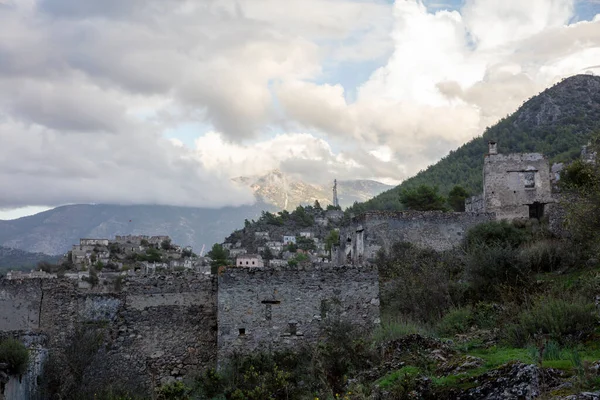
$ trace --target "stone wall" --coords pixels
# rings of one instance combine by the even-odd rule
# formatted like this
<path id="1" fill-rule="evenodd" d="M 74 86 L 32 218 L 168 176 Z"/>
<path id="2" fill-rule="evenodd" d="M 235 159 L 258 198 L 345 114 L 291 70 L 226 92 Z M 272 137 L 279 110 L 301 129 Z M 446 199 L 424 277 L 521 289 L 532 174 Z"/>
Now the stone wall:
<path id="1" fill-rule="evenodd" d="M 546 204 L 553 203 L 549 164 L 547 159 L 539 153 L 526 153 L 522 154 L 489 154 L 484 157 L 484 186 L 483 194 L 486 212 L 495 212 L 499 219 L 509 219 L 522 218 L 526 219 L 530 217 L 530 206 L 535 203 Z"/>
<path id="2" fill-rule="evenodd" d="M 29 279 L 25 280 L 3 280 L 0 286 L 0 331 L 25 331 L 38 329 L 40 322 L 40 311 L 42 296 L 42 288 L 40 280 L 36 279 Z"/>
<path id="3" fill-rule="evenodd" d="M 482 194 L 474 196 L 473 196 L 465 200 L 465 212 L 471 212 L 480 213 L 485 212 L 485 204 L 484 199 Z"/>
<path id="4" fill-rule="evenodd" d="M 103 341 L 96 356 L 92 357 L 86 371 L 86 385 L 90 388 L 103 388 L 107 383 L 135 385 L 139 390 L 150 392 L 153 387 L 175 379 L 194 375 L 205 368 L 215 366 L 217 353 L 216 278 L 190 272 L 182 272 L 165 275 L 135 276 L 127 278 L 120 291 L 111 287 L 82 289 L 71 279 L 46 279 L 0 280 L 0 331 L 6 334 L 33 335 L 43 335 L 43 348 L 38 340 L 35 344 L 35 351 L 40 354 L 51 352 L 65 353 L 71 344 L 78 339 L 83 329 L 93 329 L 102 333 Z M 25 386 L 13 384 L 11 393 L 21 393 Z"/>
<path id="5" fill-rule="evenodd" d="M 363 327 L 369 329 L 379 323 L 379 294 L 378 273 L 376 269 L 371 267 L 358 268 L 351 266 L 340 267 L 307 267 L 307 269 L 281 268 L 275 269 L 229 268 L 220 274 L 218 288 L 218 359 L 223 361 L 232 353 L 248 354 L 259 351 L 293 349 L 305 344 L 313 344 L 318 342 L 323 327 L 329 320 L 338 318 L 349 321 L 355 326 Z"/>
<path id="6" fill-rule="evenodd" d="M 407 211 L 405 212 L 367 212 L 353 219 L 350 225 L 341 229 L 340 234 L 340 246 L 337 252 L 337 261 L 338 265 L 349 264 L 360 265 L 373 260 L 377 252 L 381 248 L 389 249 L 395 242 L 408 242 L 423 248 L 429 248 L 439 251 L 448 250 L 460 244 L 467 230 L 478 224 L 492 220 L 496 217 L 490 213 L 470 213 L 431 211 L 425 212 Z"/>
<path id="7" fill-rule="evenodd" d="M 218 357 L 224 359 L 235 351 L 246 353 L 263 350 L 294 348 L 302 344 L 313 344 L 318 341 L 324 325 L 335 319 L 346 320 L 356 326 L 370 329 L 379 322 L 379 291 L 377 270 L 371 267 L 353 267 L 315 266 L 302 268 L 233 268 L 225 270 L 218 278 L 192 272 L 128 276 L 121 285 L 99 285 L 88 288 L 81 287 L 76 281 L 64 278 L 44 279 L 0 280 L 0 334 L 39 339 L 28 341 L 37 361 L 24 381 L 11 379 L 10 392 L 15 399 L 32 398 L 46 355 L 58 355 L 49 359 L 65 361 L 65 371 L 70 356 L 84 356 L 83 371 L 85 389 L 92 393 L 111 385 L 133 389 L 138 394 L 150 394 L 155 387 L 175 380 L 195 376 L 208 367 L 216 367 Z M 86 356 L 80 341 L 89 333 L 101 335 L 101 342 Z"/>

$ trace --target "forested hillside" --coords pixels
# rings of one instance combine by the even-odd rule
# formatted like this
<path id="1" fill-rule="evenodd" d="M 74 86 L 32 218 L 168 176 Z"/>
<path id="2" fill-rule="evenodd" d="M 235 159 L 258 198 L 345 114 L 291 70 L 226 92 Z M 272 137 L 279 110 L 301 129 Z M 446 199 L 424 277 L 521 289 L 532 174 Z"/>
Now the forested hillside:
<path id="1" fill-rule="evenodd" d="M 589 75 L 578 75 L 564 80 L 527 101 L 517 111 L 486 130 L 482 136 L 474 139 L 449 154 L 440 161 L 394 188 L 379 195 L 364 203 L 356 203 L 347 211 L 357 213 L 369 210 L 400 210 L 402 206 L 398 199 L 402 189 L 423 185 L 438 186 L 442 194 L 446 195 L 454 185 L 461 185 L 471 194 L 479 194 L 482 189 L 482 176 L 483 158 L 487 150 L 487 142 L 492 139 L 497 140 L 499 152 L 504 153 L 527 152 L 542 152 L 553 162 L 560 162 L 574 159 L 580 154 L 581 146 L 587 143 L 592 132 L 600 132 L 600 77 Z"/>
<path id="2" fill-rule="evenodd" d="M 35 268 L 36 264 L 41 261 L 56 262 L 61 256 L 53 256 L 41 253 L 31 253 L 20 250 L 0 246 L 0 274 L 12 270 L 26 270 Z"/>

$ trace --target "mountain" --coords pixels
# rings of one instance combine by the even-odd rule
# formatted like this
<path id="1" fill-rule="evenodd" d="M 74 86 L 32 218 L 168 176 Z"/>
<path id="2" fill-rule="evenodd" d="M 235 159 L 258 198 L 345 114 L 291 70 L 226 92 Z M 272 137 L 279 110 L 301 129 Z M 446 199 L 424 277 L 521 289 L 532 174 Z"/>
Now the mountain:
<path id="1" fill-rule="evenodd" d="M 35 215 L 7 221 L 0 221 L 0 245 L 35 252 L 51 254 L 63 254 L 74 244 L 78 243 L 80 238 L 111 238 L 117 235 L 135 234 L 140 235 L 170 235 L 176 244 L 192 246 L 196 252 L 200 252 L 204 244 L 208 249 L 214 243 L 220 241 L 234 230 L 243 225 L 245 219 L 257 218 L 263 210 L 274 211 L 274 206 L 259 202 L 252 206 L 228 207 L 216 209 L 145 205 L 71 205 L 58 207 Z"/>
<path id="2" fill-rule="evenodd" d="M 0 274 L 9 270 L 21 270 L 34 268 L 39 261 L 57 262 L 60 257 L 58 256 L 52 256 L 41 253 L 30 253 L 22 250 L 9 248 L 0 246 Z"/>
<path id="3" fill-rule="evenodd" d="M 349 212 L 358 213 L 368 210 L 400 210 L 399 195 L 402 189 L 423 185 L 437 186 L 444 195 L 455 185 L 461 185 L 473 195 L 482 192 L 482 179 L 483 157 L 487 150 L 487 142 L 492 139 L 498 142 L 499 153 L 540 152 L 547 156 L 551 162 L 562 162 L 572 160 L 579 156 L 582 146 L 587 143 L 593 132 L 600 132 L 600 77 L 591 75 L 577 75 L 564 80 L 527 101 L 515 112 L 484 132 L 482 136 L 474 139 L 450 153 L 437 163 L 420 172 L 400 185 L 377 196 L 368 201 L 351 206 Z"/>
<path id="4" fill-rule="evenodd" d="M 284 209 L 291 211 L 299 205 L 312 205 L 316 199 L 324 207 L 332 203 L 332 184 L 327 186 L 307 183 L 285 174 L 278 170 L 274 170 L 264 175 L 249 177 L 238 177 L 233 180 L 251 188 L 257 197 L 279 209 Z M 392 187 L 372 180 L 352 180 L 350 181 L 338 181 L 338 197 L 341 207 L 347 207 L 358 201 L 365 201 Z"/>
<path id="5" fill-rule="evenodd" d="M 288 177 L 277 170 L 259 177 L 245 177 L 235 179 L 246 184 L 254 190 L 259 200 L 253 206 L 229 207 L 214 209 L 148 205 L 71 205 L 58 207 L 35 215 L 7 221 L 0 220 L 0 245 L 12 248 L 55 255 L 62 254 L 68 250 L 82 238 L 111 238 L 117 235 L 135 234 L 140 235 L 169 235 L 176 244 L 194 247 L 195 252 L 200 252 L 204 244 L 208 250 L 215 242 L 222 242 L 231 232 L 244 226 L 244 220 L 258 219 L 262 211 L 278 211 L 285 207 L 293 209 L 302 204 L 313 204 L 317 198 L 324 206 L 330 203 L 331 195 L 331 188 L 308 184 Z M 373 181 L 348 181 L 337 184 L 341 204 L 349 205 L 356 201 L 363 201 L 389 188 L 389 186 Z"/>

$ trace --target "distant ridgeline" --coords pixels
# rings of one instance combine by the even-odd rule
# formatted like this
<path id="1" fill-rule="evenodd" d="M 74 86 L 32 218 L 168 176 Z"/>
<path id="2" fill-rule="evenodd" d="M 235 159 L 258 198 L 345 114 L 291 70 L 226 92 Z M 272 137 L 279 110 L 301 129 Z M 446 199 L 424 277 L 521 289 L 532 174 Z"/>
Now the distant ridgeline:
<path id="1" fill-rule="evenodd" d="M 483 156 L 486 152 L 489 140 L 496 140 L 502 144 L 503 153 L 543 153 L 551 163 L 573 160 L 579 156 L 582 146 L 588 142 L 593 132 L 600 132 L 600 76 L 579 75 L 566 79 L 527 101 L 517 111 L 486 130 L 482 136 L 474 139 L 450 153 L 440 161 L 394 188 L 362 203 L 356 203 L 347 210 L 356 215 L 367 210 L 401 210 L 402 206 L 398 199 L 401 190 L 422 185 L 438 186 L 442 194 L 446 194 L 456 185 L 461 185 L 472 195 L 478 193 L 482 186 Z"/>
<path id="2" fill-rule="evenodd" d="M 58 262 L 61 256 L 53 256 L 41 253 L 32 253 L 17 249 L 0 246 L 0 274 L 12 269 L 15 270 L 20 270 L 33 269 L 40 261 L 45 261 L 53 263 Z"/>

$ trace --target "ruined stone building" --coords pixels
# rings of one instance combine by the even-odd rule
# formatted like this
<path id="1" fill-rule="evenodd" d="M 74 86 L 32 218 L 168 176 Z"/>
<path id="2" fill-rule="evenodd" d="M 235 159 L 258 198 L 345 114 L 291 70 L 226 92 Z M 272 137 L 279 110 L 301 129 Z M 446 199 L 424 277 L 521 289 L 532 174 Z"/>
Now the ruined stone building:
<path id="1" fill-rule="evenodd" d="M 317 343 L 325 323 L 341 319 L 359 328 L 370 329 L 380 323 L 378 269 L 370 267 L 340 266 L 311 266 L 301 269 L 290 267 L 252 269 L 254 268 L 228 268 L 218 276 L 218 360 L 225 360 L 233 353 L 250 354 L 260 351 L 289 350 Z"/>
<path id="2" fill-rule="evenodd" d="M 495 213 L 497 219 L 523 219 L 534 218 L 539 219 L 544 216 L 547 205 L 553 203 L 551 176 L 548 160 L 541 154 L 535 153 L 500 154 L 497 150 L 497 143 L 490 140 L 488 153 L 484 157 L 483 180 L 483 194 L 467 199 L 465 208 L 467 212 L 482 212 Z"/>
<path id="3" fill-rule="evenodd" d="M 257 268 L 264 267 L 264 263 L 262 257 L 256 254 L 244 254 L 246 255 L 241 255 L 236 258 L 236 267 L 244 267 Z"/>
<path id="4" fill-rule="evenodd" d="M 296 348 L 317 343 L 326 324 L 337 319 L 349 322 L 358 327 L 370 329 L 379 323 L 379 290 L 377 269 L 369 267 L 330 267 L 291 268 L 283 266 L 276 268 L 231 267 L 220 272 L 218 277 L 203 274 L 193 270 L 163 274 L 128 274 L 119 276 L 114 282 L 92 286 L 80 285 L 77 279 L 63 277 L 48 279 L 38 276 L 13 276 L 9 279 L 0 279 L 0 335 L 16 337 L 30 348 L 32 362 L 27 373 L 21 377 L 11 377 L 4 394 L 13 398 L 32 398 L 38 387 L 44 363 L 51 353 L 64 354 L 83 329 L 92 329 L 103 334 L 104 342 L 85 370 L 87 388 L 100 390 L 109 384 L 136 385 L 137 394 L 151 393 L 155 387 L 179 379 L 193 378 L 202 370 L 224 364 L 233 352 L 247 354 L 252 352 Z M 26 397 L 14 397 L 16 393 L 24 393 Z"/>
<path id="5" fill-rule="evenodd" d="M 490 221 L 495 218 L 494 214 L 488 213 L 470 213 L 431 211 L 422 212 L 418 211 L 386 212 L 377 211 L 364 213 L 354 218 L 350 224 L 340 230 L 340 241 L 336 259 L 338 265 L 350 264 L 355 265 L 362 265 L 374 261 L 377 252 L 382 248 L 389 250 L 394 243 L 401 242 L 408 242 L 422 248 L 430 248 L 438 251 L 449 250 L 461 243 L 467 231 L 472 227 L 481 223 Z"/>

